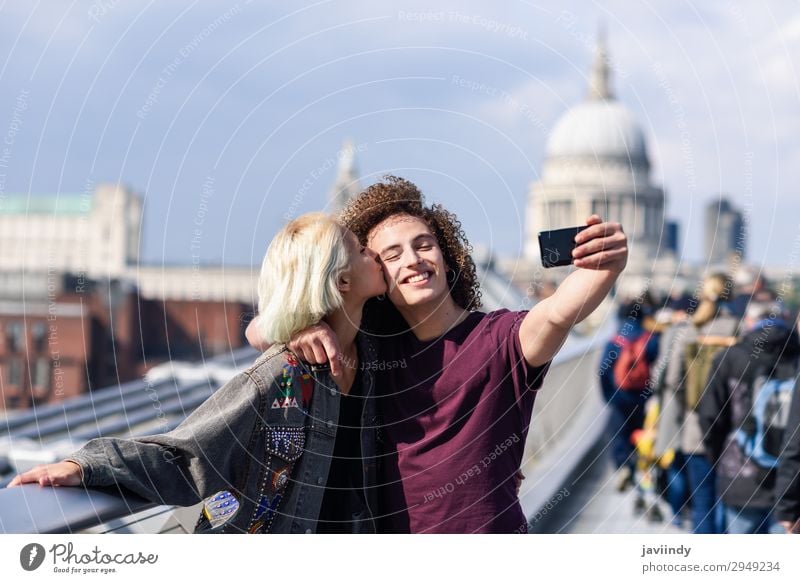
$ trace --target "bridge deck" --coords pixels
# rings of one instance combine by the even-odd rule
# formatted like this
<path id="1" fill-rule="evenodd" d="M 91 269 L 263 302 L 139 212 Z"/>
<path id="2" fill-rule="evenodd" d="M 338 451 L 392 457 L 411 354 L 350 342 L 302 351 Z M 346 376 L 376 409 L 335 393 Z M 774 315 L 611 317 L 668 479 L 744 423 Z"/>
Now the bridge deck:
<path id="1" fill-rule="evenodd" d="M 571 493 L 562 509 L 557 512 L 557 521 L 550 526 L 549 532 L 581 534 L 671 534 L 685 533 L 688 531 L 671 524 L 672 514 L 669 506 L 663 499 L 654 497 L 663 517 L 661 522 L 652 522 L 645 513 L 635 512 L 634 507 L 637 494 L 635 488 L 630 488 L 624 492 L 617 491 L 615 474 L 606 455 L 601 454 L 581 473 L 567 487 Z"/>

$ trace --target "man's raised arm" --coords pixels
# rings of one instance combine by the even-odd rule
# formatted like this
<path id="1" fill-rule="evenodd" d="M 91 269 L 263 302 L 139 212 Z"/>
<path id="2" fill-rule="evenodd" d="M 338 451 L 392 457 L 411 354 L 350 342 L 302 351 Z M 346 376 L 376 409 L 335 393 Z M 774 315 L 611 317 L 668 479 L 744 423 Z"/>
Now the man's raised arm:
<path id="1" fill-rule="evenodd" d="M 626 264 L 628 255 L 627 238 L 618 223 L 603 223 L 599 216 L 593 214 L 587 221 L 588 228 L 576 235 L 577 246 L 573 253 L 574 265 L 578 268 L 565 279 L 552 296 L 536 304 L 524 319 L 519 332 L 524 354 L 529 366 L 541 366 L 553 358 L 565 341 L 571 328 L 592 313 L 609 293 Z"/>

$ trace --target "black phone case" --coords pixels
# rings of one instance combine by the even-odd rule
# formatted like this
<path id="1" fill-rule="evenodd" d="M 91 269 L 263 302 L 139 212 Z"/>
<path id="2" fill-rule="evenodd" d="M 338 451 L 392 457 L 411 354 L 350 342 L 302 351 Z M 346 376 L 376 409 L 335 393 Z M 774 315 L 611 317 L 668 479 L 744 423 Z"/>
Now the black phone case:
<path id="1" fill-rule="evenodd" d="M 587 228 L 587 226 L 581 226 L 547 231 L 543 231 L 538 234 L 541 257 L 542 263 L 545 268 L 569 265 L 573 262 L 572 252 L 576 245 L 574 238 L 578 233 Z"/>

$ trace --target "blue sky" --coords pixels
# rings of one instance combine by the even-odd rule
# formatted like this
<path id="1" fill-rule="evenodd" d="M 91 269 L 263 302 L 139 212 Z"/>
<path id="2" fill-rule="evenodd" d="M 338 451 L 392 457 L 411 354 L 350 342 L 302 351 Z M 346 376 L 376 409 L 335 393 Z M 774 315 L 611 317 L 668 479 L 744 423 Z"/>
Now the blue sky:
<path id="1" fill-rule="evenodd" d="M 119 180 L 145 195 L 144 259 L 150 262 L 189 263 L 199 215 L 201 262 L 258 265 L 269 240 L 287 215 L 323 208 L 336 172 L 329 162 L 347 136 L 359 146 L 358 168 L 367 183 L 388 172 L 415 180 L 431 200 L 444 203 L 460 216 L 470 237 L 503 255 L 519 255 L 523 244 L 525 202 L 529 184 L 538 178 L 547 137 L 561 113 L 582 100 L 599 23 L 606 25 L 616 96 L 634 112 L 647 136 L 654 181 L 666 188 L 669 214 L 682 222 L 685 256 L 696 261 L 702 254 L 702 206 L 723 191 L 748 213 L 750 261 L 783 264 L 797 260 L 800 229 L 800 107 L 796 54 L 800 54 L 800 16 L 795 2 L 648 3 L 526 2 L 347 2 L 287 3 L 97 2 L 0 3 L 0 135 L 11 138 L 9 167 L 0 184 L 0 194 L 82 192 L 88 184 Z M 454 75 L 485 87 L 474 91 L 453 82 Z"/>

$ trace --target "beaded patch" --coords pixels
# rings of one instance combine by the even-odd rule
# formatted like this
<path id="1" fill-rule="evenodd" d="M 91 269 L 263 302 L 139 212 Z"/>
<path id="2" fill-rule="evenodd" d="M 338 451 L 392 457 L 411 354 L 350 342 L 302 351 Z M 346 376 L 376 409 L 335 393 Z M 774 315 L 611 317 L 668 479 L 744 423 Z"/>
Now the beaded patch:
<path id="1" fill-rule="evenodd" d="M 285 489 L 288 484 L 293 466 L 303 453 L 305 442 L 305 430 L 301 427 L 267 427 L 266 432 L 266 450 L 268 457 L 260 488 L 261 495 L 258 504 L 253 513 L 248 529 L 248 533 L 268 533 Z M 276 463 L 276 458 L 283 460 L 284 464 Z"/>
<path id="2" fill-rule="evenodd" d="M 275 455 L 286 461 L 294 462 L 302 455 L 305 442 L 305 429 L 301 427 L 281 427 L 267 429 L 266 444 L 266 448 L 268 453 Z"/>

